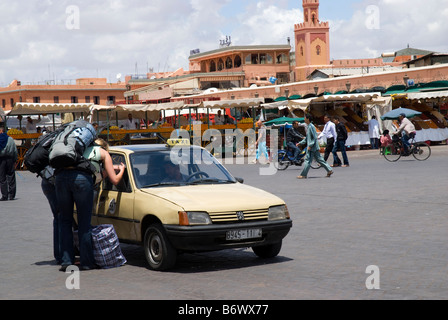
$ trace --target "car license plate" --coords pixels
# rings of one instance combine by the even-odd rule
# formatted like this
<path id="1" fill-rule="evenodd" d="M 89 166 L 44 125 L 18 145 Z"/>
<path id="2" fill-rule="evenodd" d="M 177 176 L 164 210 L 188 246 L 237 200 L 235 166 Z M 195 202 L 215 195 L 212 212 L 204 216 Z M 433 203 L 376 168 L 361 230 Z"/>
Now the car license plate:
<path id="1" fill-rule="evenodd" d="M 262 229 L 239 229 L 237 230 L 230 230 L 226 232 L 226 240 L 239 240 L 257 238 L 261 238 L 262 236 Z"/>

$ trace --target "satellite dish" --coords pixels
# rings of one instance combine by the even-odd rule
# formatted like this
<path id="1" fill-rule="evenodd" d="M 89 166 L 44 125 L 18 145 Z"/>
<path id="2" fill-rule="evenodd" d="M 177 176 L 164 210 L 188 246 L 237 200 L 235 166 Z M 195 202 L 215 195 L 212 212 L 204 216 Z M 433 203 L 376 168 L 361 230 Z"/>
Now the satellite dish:
<path id="1" fill-rule="evenodd" d="M 122 76 L 121 72 L 120 74 L 119 72 L 116 76 L 117 80 L 120 80 Z"/>

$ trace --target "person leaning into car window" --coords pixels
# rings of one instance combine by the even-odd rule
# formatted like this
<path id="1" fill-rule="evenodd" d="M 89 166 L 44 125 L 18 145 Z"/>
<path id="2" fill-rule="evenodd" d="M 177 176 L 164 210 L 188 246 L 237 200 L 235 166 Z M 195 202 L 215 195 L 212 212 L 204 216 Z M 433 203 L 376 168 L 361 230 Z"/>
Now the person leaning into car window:
<path id="1" fill-rule="evenodd" d="M 75 263 L 75 257 L 73 245 L 73 234 L 72 230 L 73 214 L 74 204 L 76 206 L 78 221 L 78 231 L 80 258 L 80 269 L 83 270 L 95 269 L 97 267 L 95 263 L 91 233 L 92 229 L 91 224 L 91 219 L 93 206 L 94 190 L 94 183 L 92 174 L 75 167 L 62 169 L 56 176 L 57 203 L 59 207 L 59 213 L 60 217 L 59 221 L 60 239 L 61 271 L 65 272 L 67 268 Z M 96 158 L 102 161 L 106 172 L 110 180 L 114 185 L 118 184 L 124 173 L 125 167 L 122 162 L 118 167 L 119 173 L 116 174 L 110 154 L 104 148 L 96 147 L 99 152 L 96 152 Z"/>
<path id="2" fill-rule="evenodd" d="M 114 165 L 111 157 L 109 153 L 109 146 L 107 142 L 100 138 L 95 140 L 95 143 L 98 147 L 100 153 L 99 160 L 102 161 L 104 169 L 103 173 L 103 177 L 108 177 L 112 184 L 117 185 L 121 180 L 123 176 L 125 168 L 125 166 L 122 162 L 118 165 Z M 118 170 L 118 173 L 115 171 Z"/>

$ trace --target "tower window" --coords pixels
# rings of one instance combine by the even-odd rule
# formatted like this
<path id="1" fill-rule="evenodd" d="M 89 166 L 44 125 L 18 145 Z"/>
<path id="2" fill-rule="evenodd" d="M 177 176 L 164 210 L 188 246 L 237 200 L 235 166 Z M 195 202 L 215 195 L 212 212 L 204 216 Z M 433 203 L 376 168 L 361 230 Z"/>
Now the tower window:
<path id="1" fill-rule="evenodd" d="M 316 54 L 319 56 L 321 53 L 321 48 L 318 44 L 318 46 L 316 46 Z"/>

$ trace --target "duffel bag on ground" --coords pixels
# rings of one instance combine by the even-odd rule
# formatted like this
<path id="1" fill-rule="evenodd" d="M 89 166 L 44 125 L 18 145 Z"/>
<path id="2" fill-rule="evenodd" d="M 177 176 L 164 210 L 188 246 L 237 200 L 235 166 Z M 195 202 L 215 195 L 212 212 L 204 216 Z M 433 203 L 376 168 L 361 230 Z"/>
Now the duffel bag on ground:
<path id="1" fill-rule="evenodd" d="M 92 237 L 93 247 L 95 262 L 98 266 L 105 269 L 110 268 L 119 267 L 125 264 L 127 261 L 123 255 L 120 246 L 119 240 L 114 228 L 113 225 L 99 225 L 92 228 Z"/>

